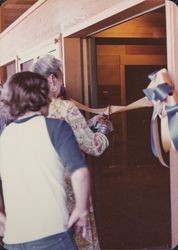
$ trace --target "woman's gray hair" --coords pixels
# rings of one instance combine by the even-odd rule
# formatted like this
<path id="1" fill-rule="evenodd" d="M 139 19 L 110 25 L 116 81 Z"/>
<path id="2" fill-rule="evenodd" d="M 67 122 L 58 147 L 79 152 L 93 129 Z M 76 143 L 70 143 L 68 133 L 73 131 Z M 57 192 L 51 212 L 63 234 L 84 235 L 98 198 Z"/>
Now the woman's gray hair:
<path id="1" fill-rule="evenodd" d="M 58 78 L 62 78 L 63 77 L 62 70 L 62 61 L 58 59 L 54 56 L 50 54 L 46 54 L 38 59 L 34 62 L 31 68 L 31 71 L 38 73 L 47 78 L 48 77 L 52 74 L 56 77 Z"/>

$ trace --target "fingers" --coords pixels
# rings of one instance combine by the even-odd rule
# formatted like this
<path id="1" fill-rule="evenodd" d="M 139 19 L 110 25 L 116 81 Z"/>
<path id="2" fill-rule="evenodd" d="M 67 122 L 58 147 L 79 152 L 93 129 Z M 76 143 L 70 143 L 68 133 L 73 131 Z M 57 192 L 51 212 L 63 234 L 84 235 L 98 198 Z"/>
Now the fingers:
<path id="1" fill-rule="evenodd" d="M 1 223 L 5 224 L 6 218 L 4 214 L 5 213 L 0 212 L 0 223 Z"/>
<path id="2" fill-rule="evenodd" d="M 78 234 L 82 233 L 82 237 L 85 238 L 87 237 L 87 217 L 88 213 L 80 214 L 78 214 L 76 210 L 74 210 L 71 215 L 68 222 L 68 228 L 71 228 L 75 223 L 75 233 Z"/>
<path id="3" fill-rule="evenodd" d="M 81 234 L 84 239 L 88 238 L 87 237 L 87 224 L 86 220 L 82 220 L 84 219 L 80 220 L 80 218 L 75 224 L 75 233 L 77 234 Z"/>
<path id="4" fill-rule="evenodd" d="M 4 233 L 5 229 L 4 224 L 3 225 L 0 221 L 0 237 L 3 237 L 4 235 Z"/>
<path id="5" fill-rule="evenodd" d="M 76 222 L 78 219 L 78 217 L 76 213 L 75 212 L 74 210 L 69 218 L 68 224 L 68 228 L 72 227 Z"/>
<path id="6" fill-rule="evenodd" d="M 6 217 L 5 216 L 1 211 L 0 213 L 0 237 L 3 237 L 4 236 L 5 226 Z"/>
<path id="7" fill-rule="evenodd" d="M 85 226 L 83 226 L 82 231 L 82 236 L 85 240 L 87 237 L 87 227 Z"/>

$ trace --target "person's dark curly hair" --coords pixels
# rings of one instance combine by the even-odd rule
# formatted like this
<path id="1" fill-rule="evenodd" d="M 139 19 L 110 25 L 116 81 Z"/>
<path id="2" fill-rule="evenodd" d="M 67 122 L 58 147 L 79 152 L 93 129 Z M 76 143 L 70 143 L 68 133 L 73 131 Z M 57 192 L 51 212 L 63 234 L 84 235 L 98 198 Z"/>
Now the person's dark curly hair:
<path id="1" fill-rule="evenodd" d="M 5 84 L 7 89 L 8 95 L 8 99 L 5 103 L 9 106 L 11 115 L 15 117 L 18 117 L 24 114 L 29 111 L 40 111 L 41 108 L 48 105 L 50 103 L 49 92 L 48 82 L 46 78 L 37 73 L 27 71 L 25 72 L 20 72 L 15 74 L 11 76 Z"/>

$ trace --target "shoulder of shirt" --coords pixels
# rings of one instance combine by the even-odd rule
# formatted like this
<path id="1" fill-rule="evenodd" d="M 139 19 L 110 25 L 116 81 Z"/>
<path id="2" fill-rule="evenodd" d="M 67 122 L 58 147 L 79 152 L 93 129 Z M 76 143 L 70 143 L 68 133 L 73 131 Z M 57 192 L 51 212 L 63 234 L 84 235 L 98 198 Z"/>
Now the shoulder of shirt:
<path id="1" fill-rule="evenodd" d="M 56 142 L 57 139 L 57 143 L 60 142 L 59 138 L 66 138 L 66 136 L 72 133 L 72 130 L 68 123 L 65 120 L 52 118 L 46 117 L 45 118 L 46 124 L 49 135 L 54 146 L 55 148 Z"/>
<path id="2" fill-rule="evenodd" d="M 72 130 L 69 124 L 63 119 L 59 119 L 47 117 L 45 117 L 46 123 L 47 126 L 49 131 L 51 131 L 51 132 L 56 134 L 57 132 L 57 134 L 61 132 L 61 130 L 63 130 L 67 131 Z"/>
<path id="3" fill-rule="evenodd" d="M 56 126 L 62 126 L 67 124 L 67 122 L 63 119 L 58 119 L 49 117 L 45 117 L 45 119 L 47 123 L 48 124 Z"/>

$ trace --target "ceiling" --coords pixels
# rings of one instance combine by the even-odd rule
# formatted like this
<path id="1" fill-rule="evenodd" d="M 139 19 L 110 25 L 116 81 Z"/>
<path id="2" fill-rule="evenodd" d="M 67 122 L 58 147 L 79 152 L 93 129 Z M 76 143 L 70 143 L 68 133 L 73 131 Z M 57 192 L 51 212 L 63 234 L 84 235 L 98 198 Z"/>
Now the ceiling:
<path id="1" fill-rule="evenodd" d="M 11 24 L 20 16 L 35 3 L 39 0 L 0 0 L 0 10 L 1 15 L 0 22 L 0 30 L 1 32 L 5 29 Z"/>

